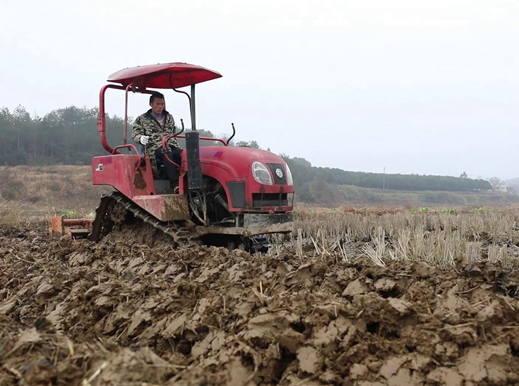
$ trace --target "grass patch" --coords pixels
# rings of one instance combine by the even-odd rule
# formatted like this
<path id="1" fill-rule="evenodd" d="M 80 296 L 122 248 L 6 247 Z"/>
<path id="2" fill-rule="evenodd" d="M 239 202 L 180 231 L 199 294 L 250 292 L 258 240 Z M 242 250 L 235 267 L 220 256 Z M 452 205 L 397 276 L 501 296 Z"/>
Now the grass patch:
<path id="1" fill-rule="evenodd" d="M 21 204 L 18 202 L 14 201 L 0 200 L 0 225 L 14 225 L 18 224 L 21 220 L 22 211 Z"/>
<path id="2" fill-rule="evenodd" d="M 0 197 L 7 201 L 15 201 L 23 205 L 23 212 L 27 215 L 37 213 L 57 215 L 71 211 L 76 214 L 85 215 L 93 212 L 99 203 L 100 196 L 104 193 L 110 191 L 110 187 L 92 185 L 91 178 L 91 166 L 60 165 L 40 166 L 33 167 L 24 165 L 15 167 L 0 167 L 3 178 L 0 187 Z"/>
<path id="3" fill-rule="evenodd" d="M 376 189 L 345 185 L 337 187 L 342 195 L 340 202 L 346 203 L 350 205 L 363 206 L 411 206 L 417 208 L 425 207 L 464 206 L 495 206 L 519 203 L 519 195 L 503 192 L 455 192 L 433 191 L 401 191 Z"/>

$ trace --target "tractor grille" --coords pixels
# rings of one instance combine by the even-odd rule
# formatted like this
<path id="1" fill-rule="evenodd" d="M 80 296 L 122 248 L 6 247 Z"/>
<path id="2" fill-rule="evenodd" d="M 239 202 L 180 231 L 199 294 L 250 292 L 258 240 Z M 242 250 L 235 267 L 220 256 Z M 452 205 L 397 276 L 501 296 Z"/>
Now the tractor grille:
<path id="1" fill-rule="evenodd" d="M 270 169 L 274 178 L 274 184 L 279 185 L 279 184 L 284 185 L 286 184 L 286 176 L 285 178 L 286 171 L 284 165 L 284 164 L 271 163 L 267 163 L 267 165 Z M 283 175 L 281 178 L 277 176 L 276 171 L 276 169 L 280 169 L 283 173 Z"/>
<path id="2" fill-rule="evenodd" d="M 259 193 L 253 193 L 252 195 L 253 203 L 253 207 L 273 207 L 288 206 L 287 193 L 267 193 L 263 194 Z"/>
<path id="3" fill-rule="evenodd" d="M 229 191 L 231 197 L 231 203 L 234 208 L 245 208 L 245 182 L 227 182 L 227 187 Z"/>

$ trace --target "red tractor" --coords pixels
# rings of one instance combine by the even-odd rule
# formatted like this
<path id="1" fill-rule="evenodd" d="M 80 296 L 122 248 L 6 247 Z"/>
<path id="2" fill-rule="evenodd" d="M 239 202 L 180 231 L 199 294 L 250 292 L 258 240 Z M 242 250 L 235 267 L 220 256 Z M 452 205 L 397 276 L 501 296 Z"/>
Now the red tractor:
<path id="1" fill-rule="evenodd" d="M 94 157 L 92 163 L 92 179 L 94 185 L 110 185 L 116 190 L 102 197 L 88 237 L 92 241 L 98 241 L 117 226 L 130 223 L 147 223 L 169 235 L 180 245 L 194 241 L 198 244 L 241 247 L 252 252 L 269 248 L 267 235 L 277 233 L 288 233 L 292 231 L 292 216 L 294 189 L 291 171 L 282 158 L 270 152 L 253 148 L 230 146 L 229 141 L 235 136 L 235 128 L 232 124 L 233 133 L 229 140 L 200 136 L 196 128 L 195 103 L 195 84 L 219 78 L 222 74 L 200 66 L 176 62 L 123 69 L 111 75 L 107 81 L 114 83 L 105 85 L 100 92 L 100 108 L 97 126 L 103 146 L 109 154 Z M 150 94 L 157 89 L 170 89 L 188 96 L 192 129 L 185 132 L 183 127 L 174 137 L 185 139 L 185 147 L 181 154 L 181 165 L 174 164 L 180 172 L 179 190 L 177 195 L 172 190 L 164 174 L 154 175 L 148 156 L 144 155 L 136 145 L 127 143 L 128 129 L 128 92 Z M 106 141 L 105 92 L 109 89 L 123 90 L 125 94 L 124 143 L 112 147 Z M 200 146 L 201 140 L 218 144 L 213 146 Z M 165 149 L 171 135 L 165 135 L 162 144 Z M 178 89 L 190 86 L 190 93 Z M 174 162 L 166 157 L 167 162 Z"/>

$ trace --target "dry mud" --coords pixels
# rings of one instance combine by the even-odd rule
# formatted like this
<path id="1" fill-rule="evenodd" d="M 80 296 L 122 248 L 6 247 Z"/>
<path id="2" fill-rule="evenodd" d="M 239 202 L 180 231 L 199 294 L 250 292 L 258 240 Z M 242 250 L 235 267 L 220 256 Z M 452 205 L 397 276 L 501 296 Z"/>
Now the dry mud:
<path id="1" fill-rule="evenodd" d="M 287 252 L 277 257 L 253 257 L 245 252 L 203 247 L 176 251 L 160 241 L 151 247 L 144 245 L 145 234 L 135 240 L 110 237 L 98 244 L 61 238 L 50 239 L 43 229 L 0 229 L 0 385 L 357 385 L 361 386 L 426 385 L 517 385 L 519 364 L 519 273 L 483 263 L 441 270 L 423 262 L 392 262 L 382 269 L 363 258 L 344 263 L 333 256 L 299 258 Z"/>

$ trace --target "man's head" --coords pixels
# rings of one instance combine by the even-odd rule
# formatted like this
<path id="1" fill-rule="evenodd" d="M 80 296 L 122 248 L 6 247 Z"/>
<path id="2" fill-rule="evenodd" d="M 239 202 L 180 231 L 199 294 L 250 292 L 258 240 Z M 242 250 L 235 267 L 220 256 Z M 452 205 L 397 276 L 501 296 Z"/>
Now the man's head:
<path id="1" fill-rule="evenodd" d="M 149 103 L 153 114 L 161 114 L 165 108 L 165 100 L 164 95 L 158 92 L 154 92 L 150 97 L 150 103 Z"/>

